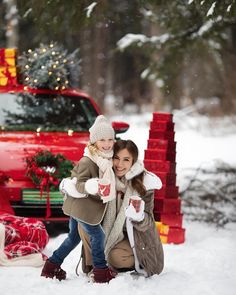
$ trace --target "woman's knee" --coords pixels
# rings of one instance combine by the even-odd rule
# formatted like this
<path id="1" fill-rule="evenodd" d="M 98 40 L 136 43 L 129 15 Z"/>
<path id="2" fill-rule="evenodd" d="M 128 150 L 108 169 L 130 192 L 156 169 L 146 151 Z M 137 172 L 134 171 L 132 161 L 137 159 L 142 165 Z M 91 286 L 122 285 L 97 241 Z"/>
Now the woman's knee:
<path id="1" fill-rule="evenodd" d="M 134 257 L 132 252 L 128 249 L 119 248 L 115 248 L 111 250 L 108 256 L 108 263 L 112 266 L 116 268 L 132 268 L 134 265 Z"/>

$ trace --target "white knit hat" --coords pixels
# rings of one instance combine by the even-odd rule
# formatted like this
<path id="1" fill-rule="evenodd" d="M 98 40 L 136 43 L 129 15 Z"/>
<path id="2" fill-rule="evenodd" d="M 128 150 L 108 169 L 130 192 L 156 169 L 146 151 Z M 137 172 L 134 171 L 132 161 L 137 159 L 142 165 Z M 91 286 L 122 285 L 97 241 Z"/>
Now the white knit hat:
<path id="1" fill-rule="evenodd" d="M 114 130 L 112 126 L 109 122 L 103 115 L 99 115 L 96 119 L 94 123 L 89 130 L 90 134 L 90 141 L 93 145 L 96 141 L 103 139 L 113 139 L 115 138 L 115 134 Z"/>

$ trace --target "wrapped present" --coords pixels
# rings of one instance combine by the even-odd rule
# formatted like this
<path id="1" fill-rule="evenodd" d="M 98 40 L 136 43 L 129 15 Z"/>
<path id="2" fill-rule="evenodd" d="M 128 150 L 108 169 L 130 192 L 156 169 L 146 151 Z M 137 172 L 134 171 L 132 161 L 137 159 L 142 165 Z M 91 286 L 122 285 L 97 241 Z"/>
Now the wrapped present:
<path id="1" fill-rule="evenodd" d="M 146 169 L 151 171 L 160 172 L 164 172 L 175 173 L 176 169 L 176 163 L 174 162 L 159 160 L 154 159 L 150 159 L 146 158 L 147 156 L 154 157 L 156 156 L 157 157 L 155 154 L 151 153 L 147 153 L 145 149 L 145 155 L 144 164 Z"/>
<path id="2" fill-rule="evenodd" d="M 158 176 L 161 179 L 162 185 L 168 186 L 171 185 L 169 186 L 174 186 L 176 182 L 176 174 L 174 173 L 162 172 L 151 170 L 151 172 Z"/>
<path id="3" fill-rule="evenodd" d="M 162 244 L 167 244 L 168 242 L 168 237 L 165 235 L 160 235 L 160 239 Z"/>
<path id="4" fill-rule="evenodd" d="M 9 78 L 11 79 L 7 78 L 1 78 L 0 76 L 0 86 L 4 86 L 17 85 L 17 79 L 15 78 Z"/>
<path id="5" fill-rule="evenodd" d="M 15 85 L 17 84 L 17 78 L 16 67 L 0 67 L 0 86 Z"/>
<path id="6" fill-rule="evenodd" d="M 174 124 L 173 122 L 163 121 L 153 121 L 151 122 L 150 123 L 150 128 L 151 130 L 162 131 L 174 131 Z"/>
<path id="7" fill-rule="evenodd" d="M 166 161 L 175 162 L 176 158 L 176 153 L 174 152 L 168 152 L 164 150 L 160 149 L 147 149 L 144 151 L 145 159 L 146 159 L 162 161 Z"/>
<path id="8" fill-rule="evenodd" d="M 172 122 L 173 120 L 173 115 L 169 113 L 164 113 L 154 112 L 153 115 L 153 119 L 154 123 L 156 121 L 161 121 Z"/>
<path id="9" fill-rule="evenodd" d="M 16 48 L 6 48 L 5 51 L 5 57 L 7 58 L 11 58 L 16 57 Z"/>
<path id="10" fill-rule="evenodd" d="M 158 231 L 160 235 L 167 235 L 169 231 L 169 226 L 161 222 L 157 221 L 155 223 Z"/>
<path id="11" fill-rule="evenodd" d="M 155 211 L 154 212 L 154 216 L 155 220 L 159 221 L 170 226 L 175 227 L 180 227 L 181 229 L 182 225 L 183 215 L 182 213 L 162 213 Z"/>
<path id="12" fill-rule="evenodd" d="M 164 244 L 171 244 L 169 243 L 179 244 L 184 243 L 185 239 L 185 229 L 183 228 L 177 227 L 173 227 L 165 224 L 161 222 L 157 221 L 158 222 L 155 222 L 157 229 L 160 235 L 161 242 Z"/>
<path id="13" fill-rule="evenodd" d="M 167 243 L 171 243 L 178 244 L 184 243 L 185 239 L 185 230 L 184 228 L 174 227 L 170 227 L 167 239 Z"/>
<path id="14" fill-rule="evenodd" d="M 162 139 L 148 139 L 148 149 L 160 149 L 164 150 L 168 152 L 172 152 L 176 150 L 176 142 L 169 142 L 168 140 Z"/>
<path id="15" fill-rule="evenodd" d="M 1 67 L 0 65 L 0 78 L 5 77 L 9 78 L 9 76 L 14 77 L 16 77 L 16 67 Z"/>
<path id="16" fill-rule="evenodd" d="M 155 199 L 167 199 L 165 198 L 172 199 L 177 199 L 179 196 L 179 190 L 178 186 L 174 185 L 174 186 L 167 185 L 163 185 L 161 189 L 159 190 L 155 190 L 154 193 L 154 201 L 155 203 Z"/>
<path id="17" fill-rule="evenodd" d="M 6 66 L 15 67 L 16 65 L 16 49 L 14 48 L 0 48 L 0 66 Z"/>
<path id="18" fill-rule="evenodd" d="M 180 213 L 181 209 L 181 202 L 180 198 L 176 198 L 178 199 L 154 199 L 154 211 L 162 213 Z"/>
<path id="19" fill-rule="evenodd" d="M 175 132 L 173 131 L 168 131 L 170 130 L 165 131 L 161 130 L 162 131 L 158 130 L 154 130 L 150 129 L 149 132 L 149 138 L 152 139 L 163 139 L 168 140 L 174 142 L 174 140 Z"/>

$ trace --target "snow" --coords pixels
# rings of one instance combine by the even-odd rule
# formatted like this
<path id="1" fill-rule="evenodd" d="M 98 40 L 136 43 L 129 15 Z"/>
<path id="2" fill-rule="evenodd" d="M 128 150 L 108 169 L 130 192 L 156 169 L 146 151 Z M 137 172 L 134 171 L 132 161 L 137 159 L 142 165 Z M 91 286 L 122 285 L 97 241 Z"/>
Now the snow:
<path id="1" fill-rule="evenodd" d="M 207 13 L 207 16 L 209 16 L 213 14 L 214 13 L 215 5 L 216 7 L 216 2 L 214 2 L 211 6 Z"/>
<path id="2" fill-rule="evenodd" d="M 142 34 L 134 34 L 128 33 L 117 42 L 117 44 L 118 48 L 122 51 L 129 46 L 134 43 L 137 43 L 138 46 L 140 46 L 145 43 L 149 43 L 148 42 L 156 44 L 156 45 L 165 43 L 166 42 L 170 39 L 170 35 L 167 33 L 157 36 L 148 37 Z"/>
<path id="3" fill-rule="evenodd" d="M 85 10 L 87 10 L 86 14 L 87 18 L 90 18 L 91 14 L 92 13 L 94 8 L 97 4 L 97 2 L 94 2 L 87 7 L 86 8 Z"/>
<path id="4" fill-rule="evenodd" d="M 152 295 L 156 294 L 167 295 L 197 295 L 201 294 L 208 295 L 234 295 L 236 288 L 236 223 L 227 224 L 224 228 L 218 229 L 213 225 L 196 222 L 184 221 L 183 226 L 186 230 L 186 242 L 180 245 L 164 244 L 165 266 L 162 273 L 147 279 L 141 277 L 135 278 L 128 273 L 119 274 L 117 278 L 113 280 L 108 284 L 90 284 L 79 268 L 79 277 L 74 273 L 80 254 L 80 245 L 64 261 L 63 268 L 67 271 L 68 279 L 61 282 L 40 277 L 41 268 L 23 267 L 0 267 L 0 288 L 1 294 L 22 295 L 31 295 L 35 294 L 46 295 L 82 294 L 91 295 L 96 294 L 111 295 L 145 294 Z M 234 120 L 228 118 L 222 119 L 222 125 L 218 120 L 213 122 L 209 118 L 196 116 L 191 113 L 187 115 L 180 112 L 175 112 L 175 139 L 177 143 L 177 168 L 178 182 L 181 187 L 186 169 L 207 165 L 212 165 L 216 158 L 232 165 L 236 165 L 236 136 Z M 147 113 L 140 115 L 120 115 L 112 116 L 111 120 L 124 121 L 130 124 L 130 129 L 120 137 L 135 140 L 140 150 L 140 158 L 143 158 L 144 150 L 147 146 L 149 124 L 152 119 L 152 113 Z M 50 239 L 44 253 L 49 256 L 60 244 L 67 235 L 63 234 Z"/>
<path id="5" fill-rule="evenodd" d="M 230 11 L 232 7 L 232 4 L 230 4 L 227 8 L 227 12 L 231 12 Z"/>

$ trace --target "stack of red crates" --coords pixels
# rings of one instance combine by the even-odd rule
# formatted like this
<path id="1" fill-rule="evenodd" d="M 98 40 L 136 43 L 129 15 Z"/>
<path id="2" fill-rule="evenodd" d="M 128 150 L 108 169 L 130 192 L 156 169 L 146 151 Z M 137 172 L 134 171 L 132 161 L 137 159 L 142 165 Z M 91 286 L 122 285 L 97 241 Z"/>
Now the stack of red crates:
<path id="1" fill-rule="evenodd" d="M 162 180 L 162 188 L 155 191 L 154 208 L 154 216 L 157 223 L 157 227 L 160 233 L 162 242 L 165 243 L 172 243 L 179 244 L 185 242 L 185 230 L 182 226 L 183 215 L 181 212 L 181 201 L 179 197 L 179 193 L 178 186 L 176 186 L 176 143 L 174 139 L 175 134 L 174 129 L 173 115 L 165 113 L 153 113 L 153 119 L 150 124 L 149 136 L 147 148 L 144 155 L 144 164 L 146 169 L 156 174 Z"/>

